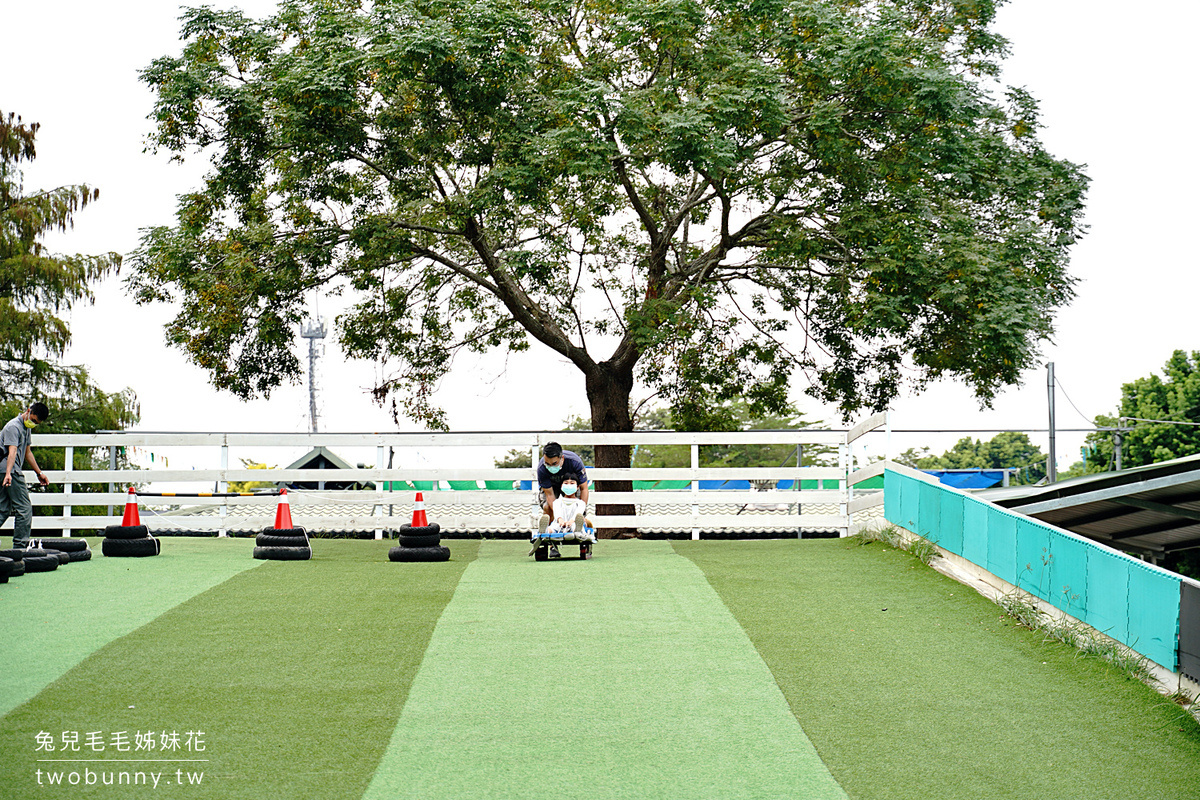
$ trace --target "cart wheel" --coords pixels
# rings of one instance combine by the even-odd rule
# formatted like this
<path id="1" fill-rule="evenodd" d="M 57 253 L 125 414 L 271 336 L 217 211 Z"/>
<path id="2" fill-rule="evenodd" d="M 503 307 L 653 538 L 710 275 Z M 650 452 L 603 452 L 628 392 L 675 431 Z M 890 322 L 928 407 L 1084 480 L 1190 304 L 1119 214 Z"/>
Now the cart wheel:
<path id="1" fill-rule="evenodd" d="M 580 550 L 579 559 L 591 559 L 592 555 L 590 543 L 585 543 L 580 545 Z"/>
<path id="2" fill-rule="evenodd" d="M 545 546 L 539 546 L 535 551 L 535 561 L 547 561 L 549 556 L 548 552 L 548 548 Z"/>

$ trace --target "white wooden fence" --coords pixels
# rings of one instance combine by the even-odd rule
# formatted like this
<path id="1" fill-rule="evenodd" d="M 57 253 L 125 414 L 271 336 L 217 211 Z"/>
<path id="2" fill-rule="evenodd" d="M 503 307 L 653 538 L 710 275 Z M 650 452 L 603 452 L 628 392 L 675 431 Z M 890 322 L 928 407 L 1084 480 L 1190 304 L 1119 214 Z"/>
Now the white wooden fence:
<path id="1" fill-rule="evenodd" d="M 619 444 L 638 446 L 686 445 L 691 450 L 690 468 L 589 468 L 589 480 L 687 481 L 689 489 L 590 492 L 589 506 L 631 504 L 640 510 L 636 515 L 591 515 L 598 528 L 634 527 L 691 533 L 697 539 L 704 530 L 835 530 L 842 536 L 855 531 L 853 516 L 879 504 L 878 496 L 855 496 L 854 485 L 882 471 L 878 464 L 854 471 L 858 443 L 863 435 L 887 425 L 887 414 L 879 414 L 848 431 L 803 429 L 736 432 L 638 432 L 621 434 L 580 432 L 382 433 L 152 433 L 34 434 L 33 448 L 65 447 L 67 470 L 47 471 L 50 488 L 31 493 L 35 506 L 62 507 L 61 515 L 33 517 L 38 532 L 93 530 L 120 523 L 128 485 L 185 485 L 179 491 L 226 491 L 229 481 L 303 482 L 373 482 L 377 488 L 366 491 L 289 491 L 293 521 L 311 530 L 373 531 L 377 539 L 409 518 L 414 494 L 385 491 L 385 483 L 400 481 L 530 481 L 534 476 L 532 468 L 495 468 L 485 464 L 450 467 L 386 468 L 389 447 L 406 462 L 405 452 L 464 447 L 529 450 L 535 465 L 545 442 L 557 441 L 564 446 Z M 273 524 L 278 497 L 141 498 L 142 522 L 152 528 L 206 531 L 252 530 Z M 427 514 L 449 531 L 461 526 L 484 529 L 499 515 L 507 514 L 506 526 L 531 524 L 536 479 L 533 490 L 496 489 L 424 491 Z M 838 451 L 837 467 L 700 467 L 700 447 L 707 445 L 768 445 L 828 446 Z M 344 469 L 247 469 L 228 466 L 231 447 L 261 455 L 275 448 L 315 448 L 374 448 L 375 467 Z M 71 469 L 74 448 L 187 448 L 193 461 L 210 459 L 217 466 L 197 469 Z M 794 480 L 791 490 L 701 490 L 700 481 L 748 480 L 761 487 Z M 109 492 L 81 493 L 73 490 L 79 484 L 109 484 Z M 799 481 L 837 481 L 837 488 L 803 489 Z M 75 506 L 112 507 L 102 515 L 75 514 Z M 766 505 L 773 509 L 771 514 L 759 513 Z"/>

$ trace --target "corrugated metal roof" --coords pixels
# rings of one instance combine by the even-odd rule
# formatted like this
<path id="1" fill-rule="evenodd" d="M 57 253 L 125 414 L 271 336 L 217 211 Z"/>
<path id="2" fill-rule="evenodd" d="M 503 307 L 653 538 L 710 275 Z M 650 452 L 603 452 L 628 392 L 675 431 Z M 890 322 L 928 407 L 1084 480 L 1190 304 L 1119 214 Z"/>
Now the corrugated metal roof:
<path id="1" fill-rule="evenodd" d="M 1174 551 L 1200 547 L 1200 454 L 1152 465 L 1072 479 L 1045 486 L 1010 487 L 980 491 L 979 496 L 1010 509 L 1042 520 L 1117 548 L 1159 555 Z"/>

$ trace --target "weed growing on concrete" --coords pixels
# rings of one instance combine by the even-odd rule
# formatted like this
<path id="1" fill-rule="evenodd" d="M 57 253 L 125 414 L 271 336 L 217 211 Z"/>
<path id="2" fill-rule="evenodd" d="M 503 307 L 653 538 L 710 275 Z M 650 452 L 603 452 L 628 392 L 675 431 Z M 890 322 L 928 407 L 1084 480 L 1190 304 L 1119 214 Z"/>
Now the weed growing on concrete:
<path id="1" fill-rule="evenodd" d="M 934 559 L 939 557 L 939 551 L 935 544 L 919 536 L 914 536 L 907 540 L 902 531 L 894 525 L 887 525 L 877 528 L 865 528 L 850 538 L 857 544 L 861 546 L 874 542 L 880 542 L 894 548 L 908 552 L 926 565 L 930 565 Z"/>
<path id="2" fill-rule="evenodd" d="M 931 542 L 923 538 L 918 537 L 910 541 L 905 549 L 927 566 L 940 556 L 937 546 Z"/>
<path id="3" fill-rule="evenodd" d="M 1097 657 L 1110 663 L 1132 678 L 1148 682 L 1153 678 L 1148 659 L 1078 620 L 1052 617 L 1041 610 L 1033 597 L 1019 590 L 1015 590 L 1000 597 L 997 602 L 1007 615 L 1023 627 L 1042 632 L 1046 641 L 1054 640 L 1074 648 L 1078 655 Z"/>
<path id="4" fill-rule="evenodd" d="M 1031 597 L 1022 592 L 1013 591 L 1003 595 L 997 600 L 998 605 L 1004 610 L 1006 614 L 1015 620 L 1018 624 L 1031 630 L 1036 630 L 1043 626 L 1043 614 Z"/>

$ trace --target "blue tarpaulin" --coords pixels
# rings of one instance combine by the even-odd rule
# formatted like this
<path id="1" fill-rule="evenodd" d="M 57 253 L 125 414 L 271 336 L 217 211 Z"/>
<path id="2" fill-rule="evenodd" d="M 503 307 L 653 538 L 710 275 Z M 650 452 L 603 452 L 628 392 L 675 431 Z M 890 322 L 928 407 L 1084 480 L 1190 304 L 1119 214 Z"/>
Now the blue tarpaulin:
<path id="1" fill-rule="evenodd" d="M 1003 483 L 1004 470 L 980 470 L 958 471 L 936 470 L 921 470 L 926 473 L 934 476 L 943 484 L 956 488 L 965 489 L 976 489 L 989 488 Z"/>

